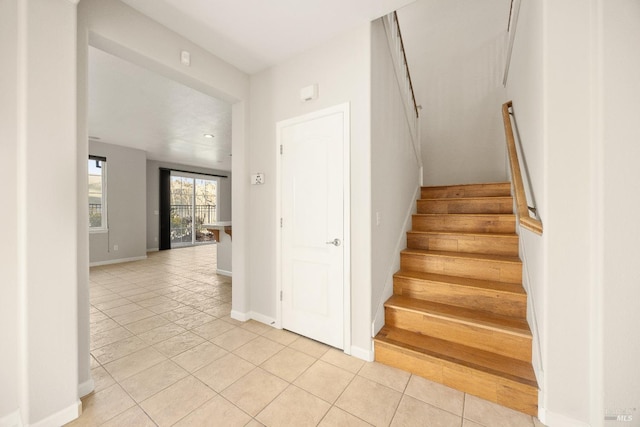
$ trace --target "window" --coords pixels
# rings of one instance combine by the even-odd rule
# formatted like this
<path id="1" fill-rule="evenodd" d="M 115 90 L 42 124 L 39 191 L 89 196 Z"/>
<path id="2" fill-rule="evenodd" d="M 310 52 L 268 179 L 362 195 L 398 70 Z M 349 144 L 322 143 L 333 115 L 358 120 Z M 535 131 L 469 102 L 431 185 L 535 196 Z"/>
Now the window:
<path id="1" fill-rule="evenodd" d="M 88 186 L 89 220 L 89 231 L 107 231 L 106 176 L 106 171 L 107 165 L 106 158 L 95 156 L 89 156 L 88 165 Z"/>

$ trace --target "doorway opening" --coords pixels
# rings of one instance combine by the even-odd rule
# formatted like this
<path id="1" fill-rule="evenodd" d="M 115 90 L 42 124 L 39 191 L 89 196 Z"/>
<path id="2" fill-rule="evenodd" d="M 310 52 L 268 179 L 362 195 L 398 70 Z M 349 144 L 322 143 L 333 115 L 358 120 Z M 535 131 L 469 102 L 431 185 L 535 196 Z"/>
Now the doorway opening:
<path id="1" fill-rule="evenodd" d="M 193 176 L 172 171 L 170 182 L 171 201 L 170 206 L 170 231 L 172 248 L 214 243 L 215 239 L 214 234 L 205 227 L 206 224 L 211 224 L 218 221 L 217 205 L 218 201 L 218 181 L 214 178 Z"/>

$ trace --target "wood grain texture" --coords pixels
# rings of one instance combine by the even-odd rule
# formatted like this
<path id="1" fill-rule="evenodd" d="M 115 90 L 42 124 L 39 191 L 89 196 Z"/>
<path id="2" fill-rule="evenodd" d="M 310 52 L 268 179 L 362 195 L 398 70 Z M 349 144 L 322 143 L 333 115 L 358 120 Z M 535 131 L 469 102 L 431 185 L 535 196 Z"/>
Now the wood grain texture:
<path id="1" fill-rule="evenodd" d="M 448 198 L 481 197 L 510 196 L 511 194 L 511 184 L 508 182 L 502 182 L 498 183 L 476 184 L 471 184 L 444 186 L 421 187 L 421 199 Z"/>
<path id="2" fill-rule="evenodd" d="M 412 216 L 412 229 L 415 231 L 445 231 L 458 232 L 481 233 L 504 233 L 508 234 L 515 233 L 516 227 L 516 217 L 512 214 L 417 214 Z"/>
<path id="3" fill-rule="evenodd" d="M 469 233 L 426 231 L 411 231 L 407 232 L 407 247 L 413 249 L 420 249 L 440 251 L 448 251 L 483 254 L 492 254 L 510 256 L 518 256 L 519 250 L 519 237 L 515 234 Z"/>
<path id="4" fill-rule="evenodd" d="M 428 199 L 421 199 L 417 201 L 417 212 L 420 214 L 468 214 L 473 213 L 496 214 L 509 214 L 513 213 L 513 197 L 484 197 L 482 198 L 470 198 Z"/>

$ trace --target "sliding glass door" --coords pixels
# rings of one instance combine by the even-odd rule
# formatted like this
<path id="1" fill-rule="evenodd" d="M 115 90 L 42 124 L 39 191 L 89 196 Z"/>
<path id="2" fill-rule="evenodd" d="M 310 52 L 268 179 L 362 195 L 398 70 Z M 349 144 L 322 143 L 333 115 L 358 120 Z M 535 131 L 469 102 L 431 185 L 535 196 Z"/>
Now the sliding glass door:
<path id="1" fill-rule="evenodd" d="M 171 194 L 170 219 L 171 247 L 188 246 L 203 243 L 214 242 L 213 234 L 203 227 L 203 224 L 209 224 L 217 221 L 217 180 L 188 174 L 181 174 L 172 172 L 170 183 Z"/>

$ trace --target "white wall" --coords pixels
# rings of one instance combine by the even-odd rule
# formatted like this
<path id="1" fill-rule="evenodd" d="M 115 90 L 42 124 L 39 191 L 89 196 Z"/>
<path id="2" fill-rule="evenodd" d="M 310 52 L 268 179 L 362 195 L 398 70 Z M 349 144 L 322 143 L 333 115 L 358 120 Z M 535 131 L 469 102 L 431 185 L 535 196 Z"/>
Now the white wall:
<path id="1" fill-rule="evenodd" d="M 0 271 L 2 271 L 2 286 L 0 286 L 0 340 L 3 344 L 3 351 L 0 351 L 0 425 L 5 416 L 16 413 L 20 406 L 19 358 L 18 309 L 18 297 L 20 290 L 18 279 L 18 263 L 19 255 L 15 244 L 18 240 L 18 232 L 16 227 L 7 227 L 4 233 L 5 241 L 14 243 L 0 245 Z M 18 130 L 17 112 L 18 86 L 17 68 L 15 61 L 4 60 L 0 62 L 0 123 L 0 182 L 5 183 L 3 191 L 3 209 L 0 209 L 0 224 L 17 224 L 18 220 L 18 187 L 16 183 L 18 172 L 16 163 L 18 146 L 17 142 Z M 17 59 L 18 49 L 17 41 L 18 27 L 17 18 L 18 12 L 17 1 L 2 0 L 0 4 L 0 57 Z"/>
<path id="2" fill-rule="evenodd" d="M 504 95 L 502 83 L 509 4 L 506 0 L 484 0 L 480 2 L 473 0 L 421 0 L 398 10 L 399 18 L 418 104 L 423 106 L 420 115 L 424 185 L 440 185 L 503 181 L 507 179 L 505 164 L 505 148 L 500 109 Z"/>
<path id="3" fill-rule="evenodd" d="M 89 155 L 106 157 L 107 207 L 108 232 L 89 232 L 90 256 L 90 263 L 104 263 L 116 260 L 137 259 L 146 257 L 146 234 L 147 228 L 146 221 L 147 217 L 146 212 L 146 155 L 144 151 L 116 145 L 93 141 L 89 141 Z M 118 251 L 113 247 L 117 245 Z"/>
<path id="4" fill-rule="evenodd" d="M 146 240 L 147 250 L 156 250 L 159 246 L 159 216 L 154 213 L 159 211 L 159 168 L 165 168 L 174 169 L 196 173 L 212 174 L 224 176 L 229 178 L 217 178 L 218 182 L 218 199 L 216 209 L 217 209 L 220 221 L 230 221 L 232 218 L 232 204 L 231 191 L 232 183 L 231 172 L 165 162 L 161 162 L 153 160 L 147 160 L 146 165 L 146 175 L 147 179 L 146 192 L 146 219 L 147 223 Z"/>
<path id="5" fill-rule="evenodd" d="M 404 98 L 396 77 L 393 60 L 382 20 L 377 20 L 372 23 L 371 62 L 371 99 L 372 103 L 371 120 L 371 184 L 372 222 L 371 227 L 372 261 L 372 317 L 379 327 L 384 323 L 384 312 L 383 305 L 393 292 L 393 275 L 400 267 L 400 250 L 406 248 L 406 231 L 411 228 L 411 214 L 415 213 L 420 183 L 420 162 L 415 153 L 409 123 L 405 113 Z"/>
<path id="6" fill-rule="evenodd" d="M 640 2 L 632 0 L 600 1 L 602 9 L 602 111 L 602 137 L 596 157 L 601 171 L 600 227 L 602 266 L 602 283 L 601 290 L 603 321 L 602 336 L 604 371 L 604 409 L 632 409 L 633 425 L 640 423 L 640 370 L 637 365 L 640 358 L 640 335 L 637 328 L 640 323 L 640 290 L 637 265 L 638 257 L 637 243 L 640 239 L 640 228 L 636 219 L 639 211 L 640 177 L 637 161 L 640 157 L 640 126 L 638 118 L 640 111 L 640 83 L 638 71 L 640 67 Z M 624 423 L 610 422 L 605 425 L 619 425 Z"/>
<path id="7" fill-rule="evenodd" d="M 77 416 L 79 402 L 77 398 L 78 366 L 76 252 L 77 248 L 76 215 L 76 105 L 74 96 L 76 84 L 75 72 L 76 56 L 75 31 L 76 5 L 66 0 L 35 0 L 23 1 L 5 0 L 0 3 L 2 34 L 2 101 L 2 177 L 8 189 L 4 194 L 2 220 L 12 220 L 11 244 L 3 249 L 2 264 L 3 278 L 1 294 L 4 304 L 9 304 L 6 314 L 3 307 L 1 330 L 3 341 L 0 395 L 0 423 L 23 424 L 61 425 Z"/>
<path id="8" fill-rule="evenodd" d="M 251 76 L 251 124 L 250 143 L 247 150 L 249 172 L 265 172 L 266 184 L 249 188 L 249 212 L 255 212 L 248 220 L 247 250 L 248 276 L 251 297 L 248 310 L 265 319 L 276 319 L 276 260 L 275 256 L 276 210 L 276 122 L 349 101 L 351 110 L 351 228 L 352 342 L 360 351 L 368 353 L 371 349 L 370 331 L 371 267 L 370 134 L 370 30 L 367 24 L 277 66 Z M 299 89 L 314 83 L 319 84 L 319 99 L 303 104 L 299 99 Z M 241 177 L 236 176 L 236 180 L 248 180 L 248 175 Z M 236 268 L 234 264 L 234 285 L 236 278 Z M 234 246 L 236 240 L 234 223 Z"/>
<path id="9" fill-rule="evenodd" d="M 534 196 L 538 210 L 543 220 L 546 218 L 545 203 L 544 166 L 543 75 L 543 45 L 542 2 L 525 0 L 521 4 L 509 74 L 506 100 L 512 100 L 515 114 L 512 118 L 515 129 L 516 141 L 520 143 L 520 157 L 525 161 L 529 171 L 530 180 L 525 180 L 530 204 L 533 204 L 530 194 Z M 534 337 L 533 346 L 533 362 L 540 388 L 544 389 L 544 379 L 540 343 L 544 341 L 545 319 L 543 308 L 545 295 L 544 278 L 544 241 L 546 234 L 540 236 L 522 228 L 518 231 L 520 235 L 520 255 L 524 263 L 523 274 L 523 283 L 528 295 L 528 320 Z"/>
<path id="10" fill-rule="evenodd" d="M 154 21 L 116 0 L 83 0 L 78 7 L 78 126 L 77 131 L 79 143 L 77 149 L 77 165 L 78 199 L 86 199 L 87 149 L 88 132 L 87 127 L 87 46 L 89 42 L 96 47 L 205 93 L 232 103 L 232 150 L 234 154 L 232 164 L 233 172 L 244 177 L 246 164 L 243 156 L 247 123 L 247 105 L 249 82 L 247 75 Z M 79 312 L 78 333 L 80 340 L 79 368 L 81 389 L 90 390 L 89 350 L 88 239 L 83 231 L 87 229 L 87 225 L 81 223 L 87 215 L 86 203 L 79 203 L 78 208 L 78 308 Z M 248 181 L 235 181 L 233 185 L 233 209 L 234 235 L 233 256 L 234 286 L 233 305 L 245 310 L 246 302 L 244 263 L 246 227 L 244 214 Z M 183 48 L 191 53 L 192 62 L 190 68 L 180 65 L 180 52 Z"/>

